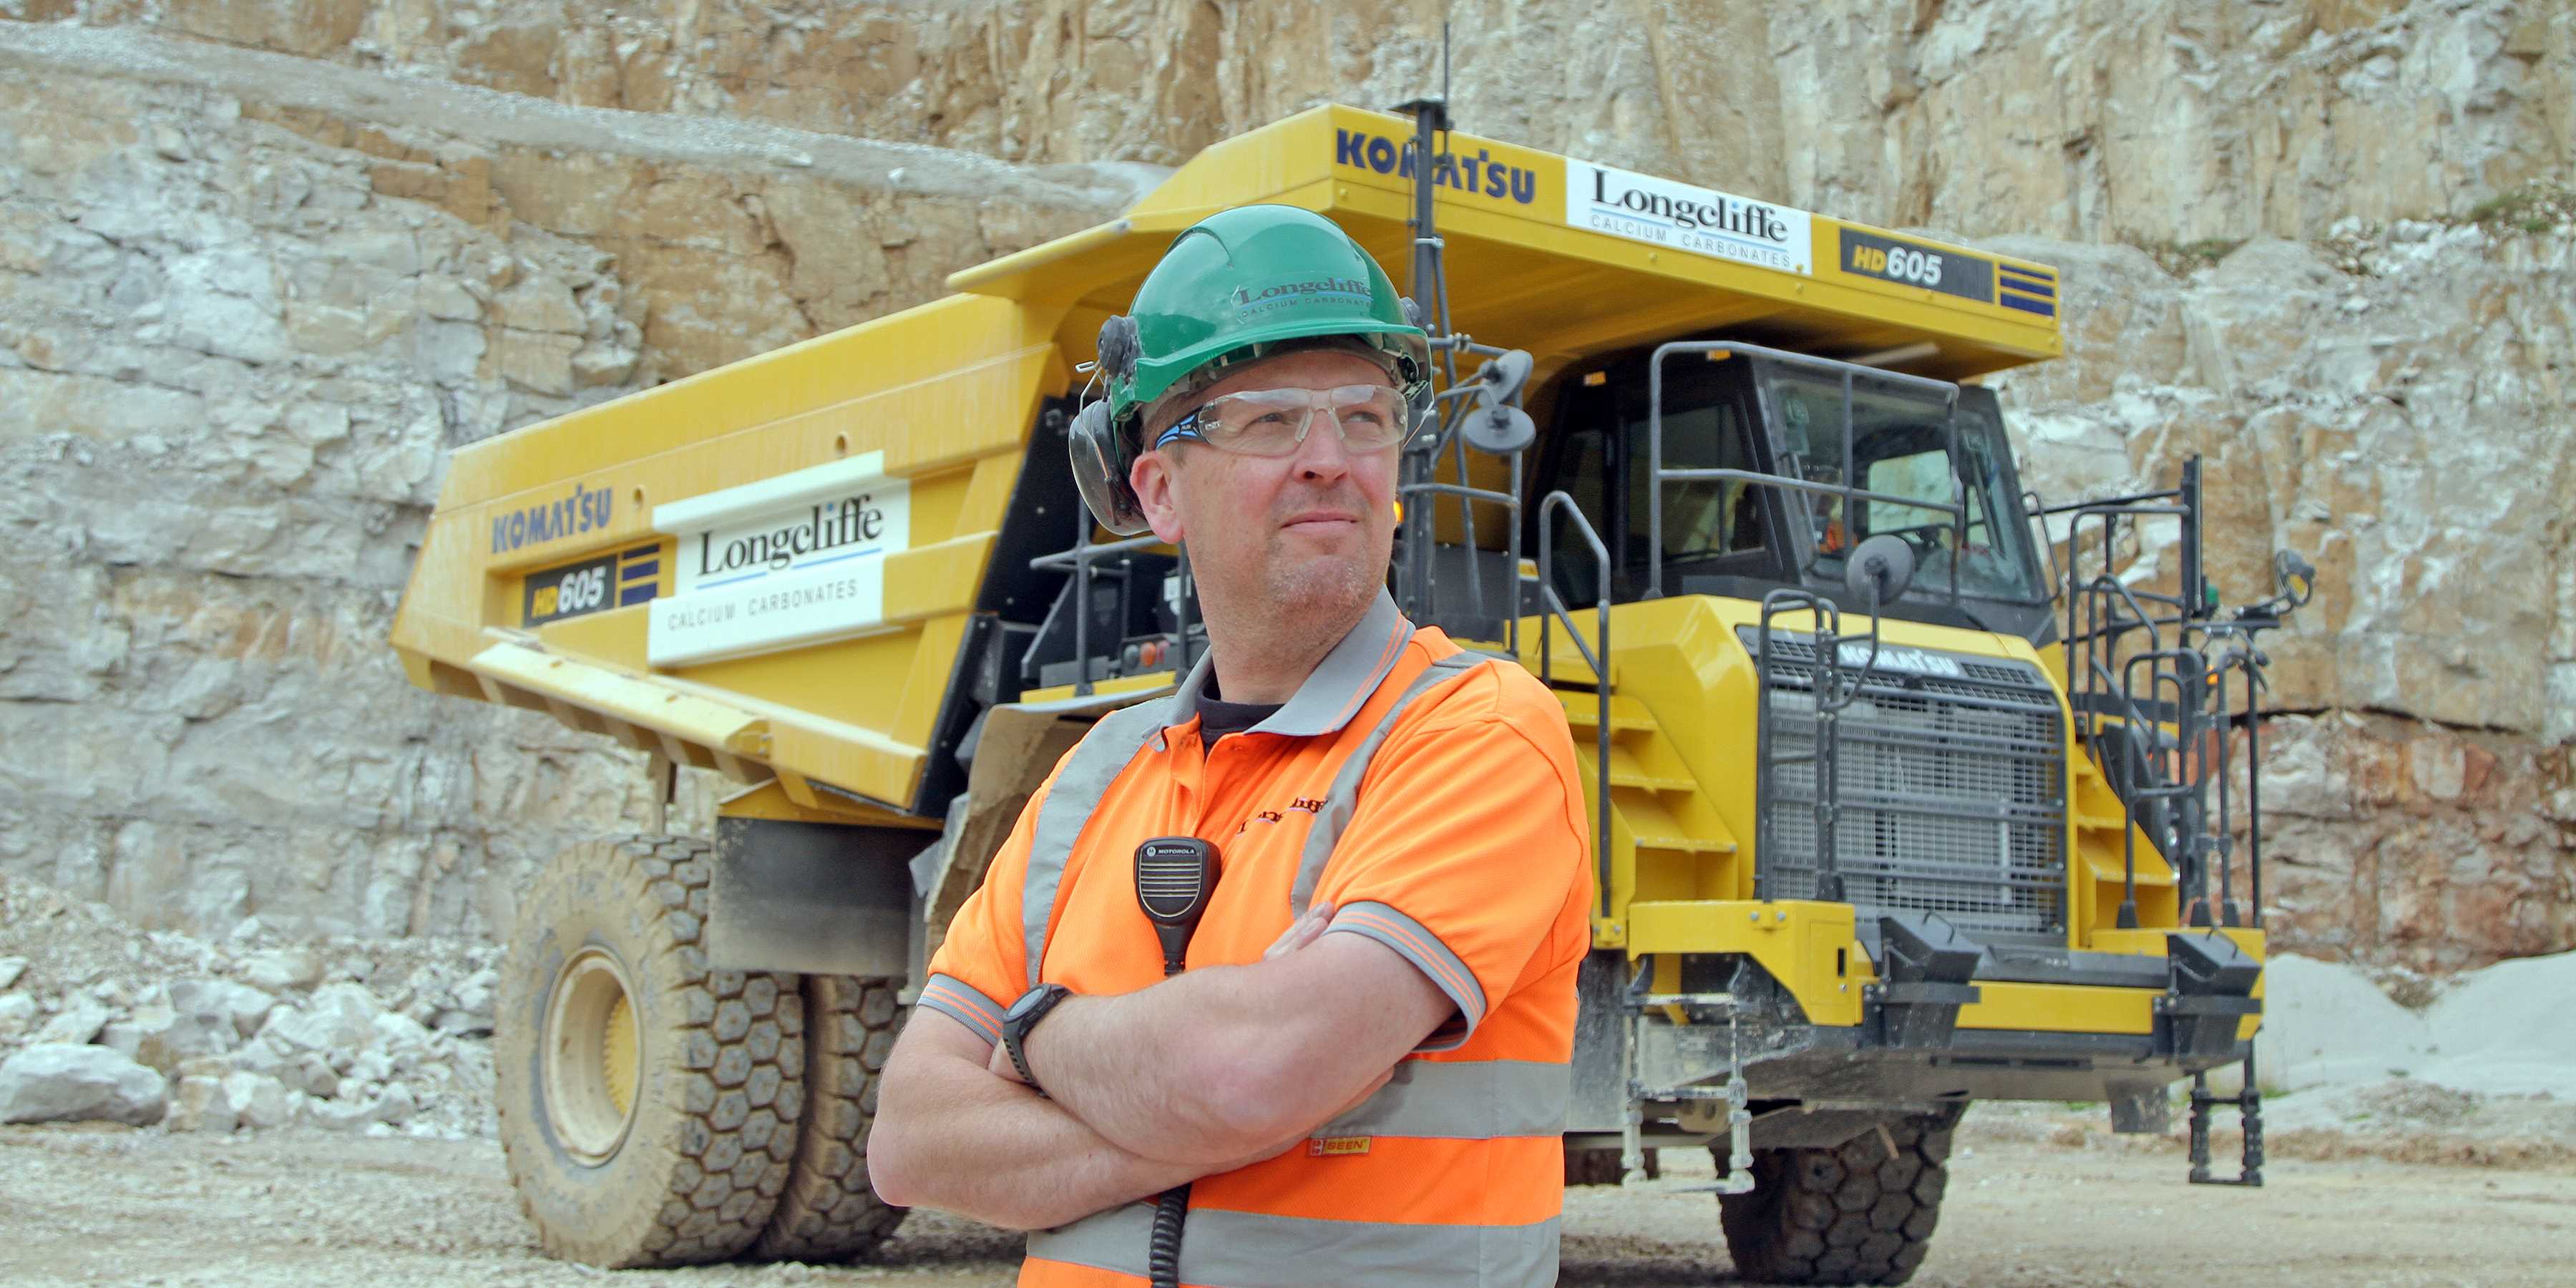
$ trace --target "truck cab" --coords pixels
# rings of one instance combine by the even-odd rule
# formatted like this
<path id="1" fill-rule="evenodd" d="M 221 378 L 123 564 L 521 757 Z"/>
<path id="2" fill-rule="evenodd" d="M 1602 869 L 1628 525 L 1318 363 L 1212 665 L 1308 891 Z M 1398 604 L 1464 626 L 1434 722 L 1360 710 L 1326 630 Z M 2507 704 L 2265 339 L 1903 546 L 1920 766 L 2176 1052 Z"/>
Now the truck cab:
<path id="1" fill-rule="evenodd" d="M 1540 495 L 1563 489 L 1611 548 L 1613 604 L 1686 593 L 1760 600 L 1770 589 L 1797 585 L 1839 602 L 1847 598 L 1846 558 L 1860 540 L 1895 532 L 1918 551 L 1917 575 L 1906 593 L 1881 611 L 1895 619 L 2011 634 L 2041 646 L 2055 640 L 2052 603 L 1997 399 L 1983 387 L 1961 386 L 1952 405 L 1916 386 L 1856 370 L 1849 394 L 1852 459 L 1842 452 L 1845 389 L 1833 373 L 1759 358 L 1693 352 L 1662 363 L 1662 468 L 1739 470 L 1838 485 L 1847 468 L 1856 484 L 1873 492 L 1919 497 L 1923 505 L 1862 501 L 1846 516 L 1842 498 L 1784 491 L 1741 479 L 1648 482 L 1655 470 L 1653 352 L 1642 349 L 1570 370 L 1556 389 L 1553 431 L 1542 436 L 1532 488 Z M 1595 571 L 1571 560 L 1557 565 L 1553 585 L 1567 604 L 1592 603 L 1600 593 Z M 1953 501 L 1954 477 L 1966 481 L 1965 556 L 1955 555 L 1960 535 L 1937 508 Z M 1560 516 L 1555 545 L 1568 543 Z"/>

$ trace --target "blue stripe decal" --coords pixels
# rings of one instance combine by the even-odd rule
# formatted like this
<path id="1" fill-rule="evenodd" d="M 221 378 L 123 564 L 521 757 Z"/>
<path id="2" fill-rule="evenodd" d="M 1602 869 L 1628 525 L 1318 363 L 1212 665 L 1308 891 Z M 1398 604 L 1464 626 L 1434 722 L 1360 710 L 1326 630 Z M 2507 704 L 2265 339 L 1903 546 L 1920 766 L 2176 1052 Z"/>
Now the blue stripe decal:
<path id="1" fill-rule="evenodd" d="M 2036 279 L 2023 279 L 2008 271 L 2001 278 L 2002 284 L 2007 288 L 2019 290 L 2038 295 L 2054 297 L 2054 284 Z"/>
<path id="2" fill-rule="evenodd" d="M 640 561 L 630 561 L 621 568 L 620 577 L 623 582 L 658 577 L 658 559 L 648 559 Z"/>
<path id="3" fill-rule="evenodd" d="M 2019 297 L 2006 293 L 1998 301 L 2005 306 L 2048 317 L 2054 317 L 2056 311 L 2053 304 L 2047 301 Z"/>
<path id="4" fill-rule="evenodd" d="M 658 555 L 659 547 L 658 543 L 640 547 L 623 552 L 621 557 L 626 559 L 649 558 Z"/>
<path id="5" fill-rule="evenodd" d="M 620 593 L 619 606 L 630 606 L 648 602 L 655 597 L 656 586 L 650 583 L 627 587 Z"/>

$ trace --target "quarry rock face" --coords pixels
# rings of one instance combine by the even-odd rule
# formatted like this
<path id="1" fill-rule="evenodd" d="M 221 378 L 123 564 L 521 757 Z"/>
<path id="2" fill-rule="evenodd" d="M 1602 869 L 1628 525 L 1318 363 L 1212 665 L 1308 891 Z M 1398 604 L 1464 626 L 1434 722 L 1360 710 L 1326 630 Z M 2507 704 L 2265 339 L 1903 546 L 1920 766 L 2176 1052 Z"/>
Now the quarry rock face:
<path id="1" fill-rule="evenodd" d="M 0 0 L 0 868 L 109 904 L 147 929 L 364 936 L 497 934 L 529 869 L 573 839 L 640 825 L 647 799 L 636 756 L 543 718 L 415 691 L 383 641 L 449 451 L 462 444 L 938 296 L 946 273 L 1104 220 L 1201 147 L 1323 100 L 1382 106 L 1438 88 L 1438 12 L 1322 3 L 834 6 L 787 12 L 739 3 L 363 0 Z M 1602 7 L 1576 12 L 1496 2 L 1456 5 L 1454 103 L 1474 132 L 1876 223 L 1915 227 L 2057 265 L 2064 274 L 2067 357 L 1996 377 L 2029 484 L 2053 502 L 2169 485 L 2192 454 L 2208 462 L 2210 574 L 2231 604 L 2268 594 L 2272 551 L 2295 546 L 2317 562 L 2317 602 L 2266 641 L 2272 929 L 2313 956 L 2445 970 L 2576 947 L 2576 559 L 2574 228 L 2563 192 L 2576 171 L 2576 16 L 2564 6 L 2453 0 L 2117 5 L 2088 0 Z M 308 1024 L 207 996 L 124 1036 L 176 1065 L 223 1014 L 266 1050 Z M 177 1081 L 176 1105 L 212 1123 L 256 1115 L 275 1096 L 203 1071 Z M 2154 529 L 2116 560 L 2130 580 L 2169 583 L 2178 551 Z M 260 996 L 312 987 L 314 962 L 273 961 L 239 987 Z M 489 1016 L 461 997 L 412 1018 L 439 1031 L 475 1031 Z M 687 776 L 680 818 L 703 824 L 716 788 Z"/>
<path id="2" fill-rule="evenodd" d="M 527 115 L 486 90 L 370 118 L 334 114 L 378 99 L 282 59 L 129 32 L 6 24 L 0 58 L 0 594 L 0 862 L 156 925 L 219 934 L 251 915 L 309 932 L 391 935 L 476 931 L 505 923 L 524 872 L 572 839 L 640 823 L 645 797 L 629 755 L 552 723 L 434 698 L 409 687 L 384 640 L 448 451 L 458 445 L 934 296 L 949 269 L 1084 226 L 1133 194 L 1125 176 L 1074 188 L 991 163 L 908 154 L 916 191 L 891 186 L 869 156 L 776 157 L 775 132 L 714 130 L 672 145 L 633 122 Z M 288 949 L 255 984 L 274 991 L 310 975 Z M 682 817 L 705 817 L 711 787 L 691 782 Z M 438 118 L 436 130 L 381 118 Z"/>
<path id="3" fill-rule="evenodd" d="M 2283 3 L 1875 0 L 1800 6 L 1610 4 L 1569 8 L 1483 0 L 1432 8 L 1322 0 L 1219 7 L 1179 0 L 1078 0 L 1042 5 L 867 3 L 786 9 L 739 0 L 639 0 L 608 7 L 552 0 L 461 6 L 414 0 L 177 0 L 152 8 L 158 33 L 502 90 L 557 102 L 683 117 L 759 121 L 827 134 L 936 145 L 1018 162 L 1183 162 L 1207 145 L 1325 100 L 1380 107 L 1439 90 L 1442 12 L 1452 17 L 1452 95 L 1480 134 L 1866 220 L 2096 240 L 2323 236 L 2336 220 L 2466 215 L 2480 200 L 2563 170 L 2576 117 L 2567 89 L 2576 31 L 2564 6 L 2489 0 L 2301 0 Z M 145 22 L 131 0 L 21 0 L 21 5 L 101 25 Z"/>

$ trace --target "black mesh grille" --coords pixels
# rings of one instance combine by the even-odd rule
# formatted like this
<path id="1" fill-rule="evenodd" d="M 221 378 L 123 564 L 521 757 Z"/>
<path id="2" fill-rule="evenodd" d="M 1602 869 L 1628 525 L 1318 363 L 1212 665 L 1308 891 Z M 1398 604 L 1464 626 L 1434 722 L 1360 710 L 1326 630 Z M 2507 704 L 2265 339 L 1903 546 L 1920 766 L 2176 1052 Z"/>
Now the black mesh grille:
<path id="1" fill-rule="evenodd" d="M 1849 901 L 1864 908 L 1938 911 L 1969 934 L 1985 939 L 2060 938 L 2063 926 L 2065 812 L 2060 707 L 2043 673 L 2025 664 L 1892 648 L 1871 680 L 1838 717 L 1836 862 Z M 1815 647 L 1808 638 L 1774 633 L 1771 658 L 1772 778 L 1759 860 L 1763 898 L 1812 898 L 1817 882 Z M 1867 644 L 1846 647 L 1842 681 L 1848 685 L 1866 654 Z M 1758 655 L 1756 631 L 1746 628 L 1743 643 Z"/>

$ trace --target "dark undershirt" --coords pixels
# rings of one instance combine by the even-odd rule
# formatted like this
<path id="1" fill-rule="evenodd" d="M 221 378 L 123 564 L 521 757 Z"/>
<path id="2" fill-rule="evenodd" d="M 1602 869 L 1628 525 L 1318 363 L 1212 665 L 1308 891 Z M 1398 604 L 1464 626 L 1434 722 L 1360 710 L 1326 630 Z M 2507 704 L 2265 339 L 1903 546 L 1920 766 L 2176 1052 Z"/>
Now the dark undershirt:
<path id="1" fill-rule="evenodd" d="M 1259 704 L 1230 702 L 1215 698 L 1215 678 L 1211 678 L 1197 705 L 1202 724 L 1201 735 L 1203 748 L 1211 748 L 1222 737 L 1247 731 L 1279 710 L 1285 704 Z"/>

